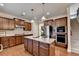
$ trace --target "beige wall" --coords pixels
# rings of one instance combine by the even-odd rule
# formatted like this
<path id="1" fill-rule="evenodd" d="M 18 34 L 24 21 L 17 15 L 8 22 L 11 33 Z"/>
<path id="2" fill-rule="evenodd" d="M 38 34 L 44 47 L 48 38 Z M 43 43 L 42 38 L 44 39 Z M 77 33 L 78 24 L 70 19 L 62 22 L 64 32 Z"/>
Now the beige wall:
<path id="1" fill-rule="evenodd" d="M 79 53 L 79 23 L 76 19 L 72 19 L 74 20 L 71 20 L 71 29 L 72 33 L 71 40 L 71 51 L 74 52 Z"/>

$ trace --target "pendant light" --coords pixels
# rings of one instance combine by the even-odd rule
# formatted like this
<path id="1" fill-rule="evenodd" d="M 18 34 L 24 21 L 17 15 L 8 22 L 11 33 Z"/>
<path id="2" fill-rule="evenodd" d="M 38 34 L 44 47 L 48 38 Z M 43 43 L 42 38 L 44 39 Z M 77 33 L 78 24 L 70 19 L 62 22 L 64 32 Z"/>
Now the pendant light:
<path id="1" fill-rule="evenodd" d="M 31 9 L 32 13 L 32 17 L 33 15 L 33 13 L 34 9 Z M 33 23 L 34 21 L 32 18 L 31 22 Z"/>
<path id="2" fill-rule="evenodd" d="M 43 15 L 41 19 L 44 21 L 46 19 L 44 15 L 44 11 L 46 11 L 44 9 L 45 3 L 42 3 L 42 11 Z"/>

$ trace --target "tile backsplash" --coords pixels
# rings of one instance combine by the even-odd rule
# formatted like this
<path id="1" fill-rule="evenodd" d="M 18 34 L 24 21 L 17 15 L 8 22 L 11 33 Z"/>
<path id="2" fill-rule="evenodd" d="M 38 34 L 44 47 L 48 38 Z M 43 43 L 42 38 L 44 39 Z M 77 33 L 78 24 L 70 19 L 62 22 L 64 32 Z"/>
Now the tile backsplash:
<path id="1" fill-rule="evenodd" d="M 32 31 L 25 31 L 21 28 L 15 28 L 15 30 L 0 30 L 0 36 L 14 36 L 16 34 L 22 34 L 20 35 L 25 34 L 32 34 Z"/>

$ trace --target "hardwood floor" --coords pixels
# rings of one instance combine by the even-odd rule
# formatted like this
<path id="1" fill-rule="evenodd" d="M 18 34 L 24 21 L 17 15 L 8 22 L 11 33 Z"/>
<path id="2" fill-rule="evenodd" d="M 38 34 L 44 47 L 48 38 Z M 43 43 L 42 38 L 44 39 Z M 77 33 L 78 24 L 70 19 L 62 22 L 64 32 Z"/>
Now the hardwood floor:
<path id="1" fill-rule="evenodd" d="M 5 49 L 1 52 L 0 51 L 0 56 L 33 56 L 31 54 L 24 50 L 24 48 L 23 44 L 21 45 L 20 45 L 13 47 Z M 68 53 L 65 48 L 59 47 L 60 46 L 55 46 L 55 56 L 79 56 L 79 54 L 73 53 Z"/>
<path id="2" fill-rule="evenodd" d="M 18 45 L 10 48 L 4 49 L 1 53 L 0 51 L 0 56 L 31 56 L 31 54 L 26 51 L 25 50 L 23 44 L 22 45 Z"/>

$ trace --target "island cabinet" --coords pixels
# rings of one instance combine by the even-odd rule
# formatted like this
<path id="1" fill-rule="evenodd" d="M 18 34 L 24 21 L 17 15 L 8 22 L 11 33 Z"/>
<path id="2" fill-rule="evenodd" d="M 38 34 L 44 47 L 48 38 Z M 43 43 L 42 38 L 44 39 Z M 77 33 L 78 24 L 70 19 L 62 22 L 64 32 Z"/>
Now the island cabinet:
<path id="1" fill-rule="evenodd" d="M 41 56 L 48 56 L 49 54 L 49 47 L 50 49 L 49 44 L 47 44 L 40 42 L 39 51 L 40 51 L 39 54 Z M 48 51 L 48 52 L 47 53 L 47 51 Z"/>
<path id="2" fill-rule="evenodd" d="M 32 40 L 27 39 L 29 40 L 27 41 L 28 45 L 28 49 L 27 47 L 29 53 L 30 51 L 31 55 L 33 52 L 32 48 L 34 47 L 32 46 L 33 44 Z"/>
<path id="3" fill-rule="evenodd" d="M 33 41 L 33 55 L 38 56 L 39 54 L 39 49 L 38 51 L 39 47 L 39 42 L 34 40 Z"/>
<path id="4" fill-rule="evenodd" d="M 32 54 L 32 55 L 37 56 L 54 56 L 55 54 L 55 43 L 54 42 L 50 44 L 43 42 L 42 42 L 35 40 L 27 38 L 25 38 L 24 41 L 24 46 L 25 50 L 26 50 Z"/>
<path id="5" fill-rule="evenodd" d="M 27 43 L 28 45 L 27 41 L 29 40 L 24 38 L 24 46 L 25 50 L 29 50 L 27 49 L 28 47 Z"/>

